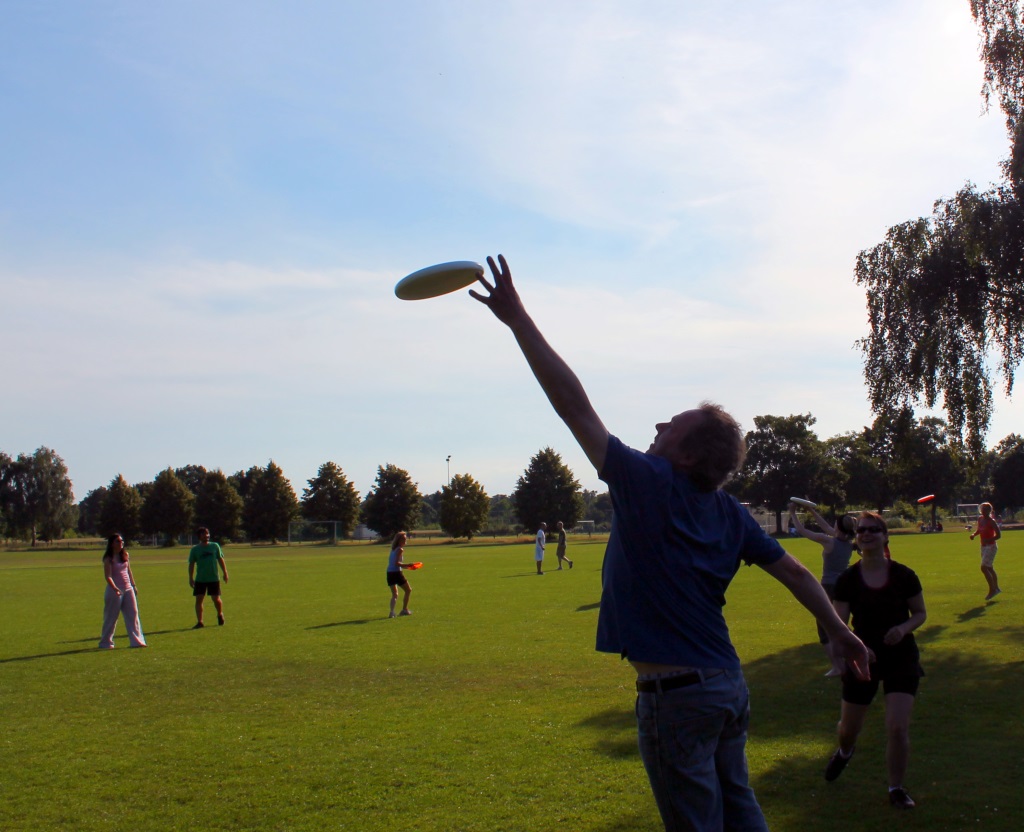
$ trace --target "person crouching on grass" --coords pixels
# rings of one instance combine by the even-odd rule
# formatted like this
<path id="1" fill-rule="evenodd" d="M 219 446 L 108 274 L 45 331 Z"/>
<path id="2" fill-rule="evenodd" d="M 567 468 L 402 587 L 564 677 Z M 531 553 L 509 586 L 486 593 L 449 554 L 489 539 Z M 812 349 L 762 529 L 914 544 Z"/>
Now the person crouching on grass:
<path id="1" fill-rule="evenodd" d="M 396 617 L 395 609 L 397 604 L 398 594 L 398 587 L 402 587 L 404 591 L 404 598 L 403 607 L 399 615 L 406 616 L 413 614 L 408 608 L 411 592 L 411 586 L 402 571 L 412 566 L 403 562 L 404 546 L 407 540 L 407 534 L 403 531 L 399 531 L 394 537 L 389 557 L 387 569 L 387 583 L 391 592 L 389 619 Z"/>
<path id="2" fill-rule="evenodd" d="M 851 759 L 869 707 L 881 683 L 884 690 L 887 738 L 886 756 L 890 805 L 901 810 L 916 806 L 903 785 L 909 757 L 909 722 L 920 679 L 924 674 L 919 661 L 919 652 L 913 633 L 927 618 L 921 583 L 913 570 L 885 556 L 889 535 L 884 519 L 875 512 L 861 512 L 856 529 L 856 537 L 862 560 L 846 570 L 836 582 L 834 604 L 838 616 L 845 622 L 852 616 L 853 631 L 871 651 L 870 680 L 862 681 L 847 669 L 842 678 L 841 718 L 838 727 L 839 748 L 834 752 L 825 770 L 825 780 L 836 780 Z"/>

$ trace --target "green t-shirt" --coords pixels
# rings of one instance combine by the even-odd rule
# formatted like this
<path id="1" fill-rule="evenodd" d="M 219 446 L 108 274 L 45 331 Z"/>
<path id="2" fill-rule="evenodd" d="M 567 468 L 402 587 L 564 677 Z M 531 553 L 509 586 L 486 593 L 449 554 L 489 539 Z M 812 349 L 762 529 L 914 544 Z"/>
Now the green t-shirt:
<path id="1" fill-rule="evenodd" d="M 219 582 L 218 559 L 224 558 L 219 544 L 213 542 L 209 543 L 197 545 L 190 549 L 189 564 L 196 564 L 194 580 L 200 582 Z"/>

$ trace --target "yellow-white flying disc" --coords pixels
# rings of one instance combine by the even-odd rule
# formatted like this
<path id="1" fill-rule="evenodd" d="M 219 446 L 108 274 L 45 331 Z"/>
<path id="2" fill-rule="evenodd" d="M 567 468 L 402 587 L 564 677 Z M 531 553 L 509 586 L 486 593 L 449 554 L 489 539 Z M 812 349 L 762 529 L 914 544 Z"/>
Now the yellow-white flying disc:
<path id="1" fill-rule="evenodd" d="M 816 503 L 806 499 L 795 497 L 791 497 L 790 501 L 798 505 L 803 506 L 809 508 L 817 508 Z"/>
<path id="2" fill-rule="evenodd" d="M 395 295 L 401 300 L 418 300 L 432 298 L 458 290 L 474 283 L 483 270 L 481 265 L 473 261 L 453 261 L 432 266 L 413 272 L 398 282 L 395 287 Z"/>

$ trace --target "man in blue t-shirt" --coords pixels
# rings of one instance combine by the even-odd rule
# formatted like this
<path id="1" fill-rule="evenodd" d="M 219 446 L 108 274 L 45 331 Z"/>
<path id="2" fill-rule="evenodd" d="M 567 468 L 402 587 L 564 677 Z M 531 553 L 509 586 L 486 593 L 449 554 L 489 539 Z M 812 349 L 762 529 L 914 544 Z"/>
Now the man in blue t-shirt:
<path id="1" fill-rule="evenodd" d="M 615 514 L 603 568 L 603 588 L 597 635 L 597 650 L 616 653 L 629 660 L 637 674 L 637 714 L 640 751 L 666 830 L 768 829 L 748 781 L 745 748 L 749 711 L 747 689 L 722 611 L 726 590 L 742 561 L 760 566 L 784 585 L 821 622 L 839 654 L 866 680 L 868 663 L 867 649 L 838 617 L 816 578 L 759 527 L 746 509 L 720 488 L 741 466 L 746 452 L 739 424 L 719 406 L 705 403 L 656 426 L 656 437 L 645 453 L 629 448 L 606 430 L 576 375 L 548 343 L 526 311 L 516 291 L 505 259 L 499 255 L 498 262 L 488 258 L 493 285 L 481 274 L 479 280 L 488 293 L 469 292 L 509 327 L 546 395 L 608 487 Z"/>

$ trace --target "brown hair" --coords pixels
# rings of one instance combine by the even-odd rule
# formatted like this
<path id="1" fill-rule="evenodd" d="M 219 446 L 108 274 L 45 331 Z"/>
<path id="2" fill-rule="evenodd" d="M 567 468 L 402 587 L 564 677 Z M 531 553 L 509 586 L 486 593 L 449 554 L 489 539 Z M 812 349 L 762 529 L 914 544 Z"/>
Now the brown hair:
<path id="1" fill-rule="evenodd" d="M 871 511 L 863 511 L 859 515 L 860 519 L 869 519 L 875 521 L 881 526 L 886 539 L 887 541 L 889 535 L 887 523 L 881 514 Z"/>
<path id="2" fill-rule="evenodd" d="M 681 446 L 693 461 L 685 469 L 697 487 L 702 490 L 711 491 L 721 487 L 734 474 L 741 468 L 746 456 L 746 447 L 742 431 L 738 422 L 718 404 L 704 400 L 697 409 L 705 415 L 703 421 L 686 435 Z"/>

